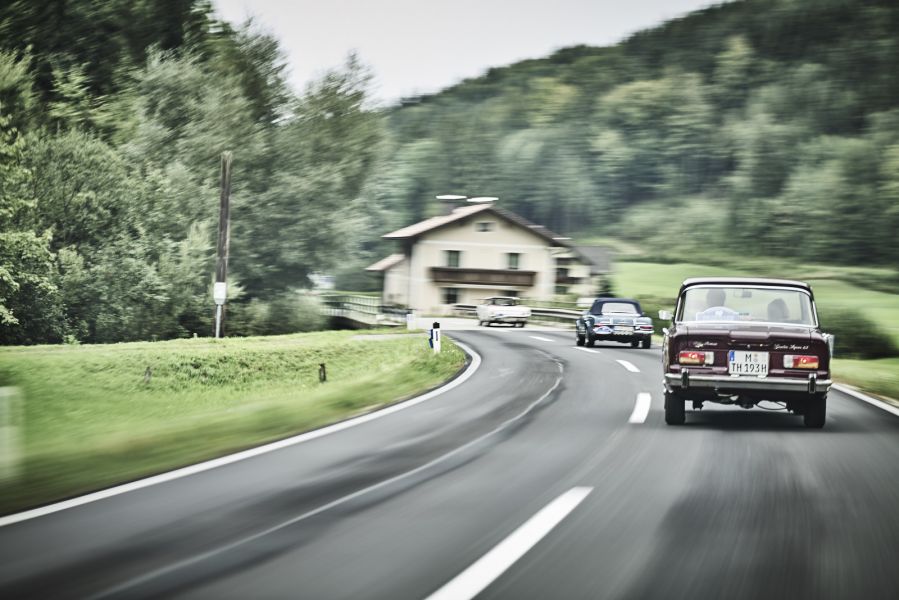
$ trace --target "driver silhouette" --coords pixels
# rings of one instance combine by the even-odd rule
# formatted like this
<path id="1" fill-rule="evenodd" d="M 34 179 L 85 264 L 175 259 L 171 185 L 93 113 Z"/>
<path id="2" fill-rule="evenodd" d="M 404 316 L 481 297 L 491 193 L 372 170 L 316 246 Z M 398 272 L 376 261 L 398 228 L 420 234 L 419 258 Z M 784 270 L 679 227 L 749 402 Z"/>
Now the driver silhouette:
<path id="1" fill-rule="evenodd" d="M 726 301 L 726 294 L 724 289 L 718 288 L 712 288 L 707 292 L 706 299 L 706 309 L 696 314 L 696 321 L 731 321 L 737 319 L 738 313 L 725 305 Z"/>

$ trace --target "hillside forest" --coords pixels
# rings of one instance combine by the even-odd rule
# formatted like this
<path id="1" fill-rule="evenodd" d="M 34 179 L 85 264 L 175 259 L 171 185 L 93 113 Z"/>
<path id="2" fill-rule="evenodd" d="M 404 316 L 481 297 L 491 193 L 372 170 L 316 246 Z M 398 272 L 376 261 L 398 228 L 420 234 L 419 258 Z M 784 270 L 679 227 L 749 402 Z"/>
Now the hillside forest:
<path id="1" fill-rule="evenodd" d="M 280 42 L 251 21 L 237 26 L 219 20 L 207 0 L 5 0 L 0 7 L 0 344 L 110 342 L 210 335 L 212 324 L 211 289 L 218 204 L 219 157 L 225 149 L 234 153 L 228 335 L 278 333 L 320 327 L 314 304 L 303 293 L 313 272 L 333 272 L 344 290 L 371 286 L 361 268 L 390 250 L 379 235 L 434 213 L 436 194 L 499 195 L 503 207 L 577 239 L 618 238 L 665 255 L 701 260 L 704 254 L 768 257 L 820 263 L 895 267 L 899 258 L 899 4 L 891 0 L 743 0 L 717 5 L 631 36 L 613 47 L 568 47 L 548 57 L 497 68 L 438 93 L 385 106 L 374 99 L 364 58 L 353 55 L 299 92 L 287 86 Z"/>

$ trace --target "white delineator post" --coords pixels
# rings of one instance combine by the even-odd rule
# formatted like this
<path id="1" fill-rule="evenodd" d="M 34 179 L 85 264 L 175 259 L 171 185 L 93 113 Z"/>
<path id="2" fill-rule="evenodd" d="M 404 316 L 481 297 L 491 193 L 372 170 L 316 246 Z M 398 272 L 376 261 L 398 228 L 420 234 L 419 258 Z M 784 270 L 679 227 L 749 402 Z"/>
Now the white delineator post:
<path id="1" fill-rule="evenodd" d="M 432 346 L 435 354 L 440 353 L 441 349 L 441 345 L 440 322 L 434 322 L 433 327 L 431 331 L 432 341 Z"/>
<path id="2" fill-rule="evenodd" d="M 414 311 L 411 311 L 406 314 L 406 320 L 407 330 L 415 330 L 415 315 Z"/>
<path id="3" fill-rule="evenodd" d="M 213 298 L 216 306 L 215 321 L 215 337 L 216 339 L 221 337 L 221 320 L 223 308 L 227 298 L 227 282 L 215 282 L 213 289 Z"/>

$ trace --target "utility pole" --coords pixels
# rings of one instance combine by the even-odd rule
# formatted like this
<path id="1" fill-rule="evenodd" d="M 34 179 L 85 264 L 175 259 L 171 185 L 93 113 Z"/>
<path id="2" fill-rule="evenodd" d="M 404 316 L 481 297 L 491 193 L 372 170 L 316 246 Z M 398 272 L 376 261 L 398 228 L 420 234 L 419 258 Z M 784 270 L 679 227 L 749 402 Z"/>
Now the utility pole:
<path id="1" fill-rule="evenodd" d="M 230 189 L 232 154 L 229 150 L 222 153 L 221 161 L 220 194 L 220 209 L 217 248 L 217 261 L 213 294 L 213 298 L 216 305 L 215 320 L 215 338 L 223 337 L 225 309 L 225 304 L 227 297 L 227 267 L 229 254 L 230 234 Z"/>

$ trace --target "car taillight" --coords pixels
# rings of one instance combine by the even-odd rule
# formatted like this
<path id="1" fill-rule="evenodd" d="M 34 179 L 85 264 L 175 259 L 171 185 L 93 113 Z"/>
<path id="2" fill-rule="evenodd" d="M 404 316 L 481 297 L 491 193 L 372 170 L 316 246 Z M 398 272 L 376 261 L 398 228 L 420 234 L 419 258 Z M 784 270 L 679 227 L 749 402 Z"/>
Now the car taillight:
<path id="1" fill-rule="evenodd" d="M 818 356 L 810 355 L 788 355 L 788 354 L 783 357 L 784 368 L 791 369 L 818 369 L 819 365 L 819 360 Z"/>
<path id="2" fill-rule="evenodd" d="M 694 351 L 679 351 L 679 363 L 689 365 L 711 365 L 714 361 L 714 352 Z"/>

